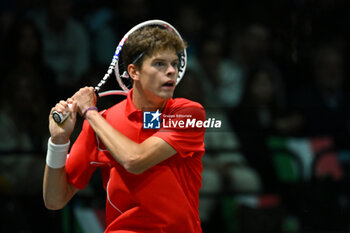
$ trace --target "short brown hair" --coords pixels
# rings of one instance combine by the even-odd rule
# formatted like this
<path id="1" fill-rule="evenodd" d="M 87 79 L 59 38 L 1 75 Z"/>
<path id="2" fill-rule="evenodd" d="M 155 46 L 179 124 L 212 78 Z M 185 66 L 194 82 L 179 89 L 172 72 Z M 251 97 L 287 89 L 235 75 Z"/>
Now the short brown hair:
<path id="1" fill-rule="evenodd" d="M 174 31 L 162 28 L 158 26 L 146 26 L 136 31 L 130 35 L 125 43 L 124 47 L 122 51 L 121 56 L 124 66 L 127 67 L 127 65 L 134 63 L 135 59 L 138 60 L 135 65 L 141 65 L 145 57 L 151 56 L 160 51 L 168 49 L 174 49 L 177 54 L 186 48 L 186 44 Z"/>

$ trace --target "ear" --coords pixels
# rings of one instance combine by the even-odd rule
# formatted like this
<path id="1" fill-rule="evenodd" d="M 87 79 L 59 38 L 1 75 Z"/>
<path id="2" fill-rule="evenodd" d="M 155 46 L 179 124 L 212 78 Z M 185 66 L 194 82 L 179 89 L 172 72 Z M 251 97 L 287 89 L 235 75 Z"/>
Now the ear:
<path id="1" fill-rule="evenodd" d="M 127 68 L 128 73 L 131 79 L 133 79 L 135 82 L 135 80 L 139 80 L 139 72 L 137 67 L 133 64 L 129 64 Z"/>

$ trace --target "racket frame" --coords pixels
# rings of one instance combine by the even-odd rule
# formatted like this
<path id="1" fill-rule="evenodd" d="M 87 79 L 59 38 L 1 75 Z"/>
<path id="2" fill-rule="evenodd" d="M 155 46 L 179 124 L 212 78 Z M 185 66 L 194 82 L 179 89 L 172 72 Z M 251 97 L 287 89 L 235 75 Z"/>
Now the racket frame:
<path id="1" fill-rule="evenodd" d="M 127 77 L 121 77 L 119 73 L 119 57 L 122 49 L 129 36 L 134 32 L 145 26 L 151 26 L 153 25 L 158 26 L 162 26 L 176 33 L 176 34 L 182 41 L 183 39 L 177 30 L 172 25 L 167 22 L 162 20 L 155 19 L 153 20 L 149 20 L 138 24 L 129 30 L 123 37 L 116 48 L 114 55 L 106 73 L 99 83 L 95 86 L 94 90 L 97 96 L 100 97 L 111 95 L 125 95 L 129 92 L 129 88 L 123 83 L 122 79 Z M 187 64 L 187 55 L 186 48 L 180 52 L 179 56 L 179 67 L 178 74 L 176 82 L 176 86 L 180 82 L 184 75 L 186 70 Z M 113 72 L 114 72 L 117 81 L 122 90 L 111 90 L 103 92 L 100 92 L 101 87 L 105 84 L 110 77 Z M 54 111 L 53 116 L 54 121 L 58 124 L 62 124 L 69 116 L 71 112 L 67 112 L 65 116 L 64 114 Z"/>
<path id="2" fill-rule="evenodd" d="M 98 84 L 95 88 L 96 94 L 101 97 L 104 96 L 117 94 L 120 95 L 120 94 L 125 95 L 130 89 L 123 83 L 122 79 L 126 77 L 122 77 L 119 73 L 119 57 L 122 49 L 129 36 L 134 32 L 145 26 L 150 26 L 154 25 L 158 26 L 162 26 L 176 33 L 176 34 L 182 41 L 183 39 L 174 26 L 165 21 L 156 19 L 154 20 L 149 20 L 141 23 L 135 26 L 128 31 L 123 37 L 116 48 L 114 55 L 107 71 L 102 80 Z M 180 82 L 184 75 L 186 70 L 187 64 L 187 53 L 185 49 L 180 52 L 179 63 L 179 67 L 178 76 L 176 82 L 176 86 Z M 100 88 L 104 85 L 114 71 L 116 78 L 119 85 L 123 90 L 113 90 L 100 93 Z"/>

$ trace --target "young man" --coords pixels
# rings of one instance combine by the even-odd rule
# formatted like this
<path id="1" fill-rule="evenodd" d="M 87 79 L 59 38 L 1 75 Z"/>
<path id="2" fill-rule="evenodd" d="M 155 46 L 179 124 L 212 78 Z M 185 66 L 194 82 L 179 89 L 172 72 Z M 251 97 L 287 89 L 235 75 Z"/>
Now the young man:
<path id="1" fill-rule="evenodd" d="M 44 176 L 43 192 L 45 204 L 50 210 L 63 208 L 72 196 L 87 185 L 92 174 L 97 167 L 101 167 L 104 188 L 106 189 L 106 232 L 133 232 L 200 233 L 201 229 L 198 213 L 199 195 L 202 168 L 201 157 L 204 152 L 204 128 L 196 128 L 173 123 L 181 120 L 185 117 L 201 121 L 205 120 L 204 108 L 199 104 L 183 98 L 172 99 L 178 72 L 178 53 L 186 47 L 184 43 L 173 31 L 156 27 L 145 27 L 131 34 L 123 48 L 123 59 L 127 65 L 128 74 L 133 81 L 133 87 L 127 95 L 127 99 L 100 113 L 96 109 L 96 98 L 93 87 L 86 87 L 81 89 L 66 101 L 60 101 L 51 111 L 49 119 L 50 138 L 48 145 L 47 164 Z M 159 129 L 143 129 L 143 111 L 155 111 L 154 118 L 159 116 L 157 109 L 164 116 L 173 117 L 168 121 L 172 123 Z M 70 136 L 74 128 L 77 112 L 86 118 L 82 131 L 66 157 Z M 72 112 L 63 125 L 57 125 L 51 116 L 55 110 L 61 113 Z"/>

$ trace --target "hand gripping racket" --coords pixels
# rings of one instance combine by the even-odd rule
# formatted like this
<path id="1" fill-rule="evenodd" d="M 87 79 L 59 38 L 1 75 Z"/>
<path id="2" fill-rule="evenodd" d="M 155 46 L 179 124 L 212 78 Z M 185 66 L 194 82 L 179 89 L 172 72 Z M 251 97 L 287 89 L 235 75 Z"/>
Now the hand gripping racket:
<path id="1" fill-rule="evenodd" d="M 126 41 L 131 34 L 137 30 L 143 27 L 148 26 L 158 26 L 163 27 L 166 29 L 174 31 L 181 40 L 182 38 L 179 33 L 173 26 L 166 22 L 161 20 L 148 20 L 137 25 L 130 29 L 124 36 L 119 43 L 116 49 L 112 60 L 105 75 L 95 88 L 95 91 L 98 97 L 101 97 L 111 95 L 126 95 L 128 92 L 130 87 L 130 78 L 127 74 L 126 70 L 120 66 L 119 61 L 121 52 Z M 187 54 L 185 49 L 179 53 L 179 61 L 178 74 L 176 82 L 176 86 L 180 82 L 184 75 L 186 70 L 187 62 Z M 117 81 L 122 90 L 112 90 L 99 93 L 101 88 L 107 81 L 110 77 L 113 72 L 113 69 Z M 69 116 L 70 112 L 64 115 L 54 110 L 53 115 L 54 121 L 58 124 L 62 124 Z M 71 105 L 68 106 L 71 107 Z"/>

